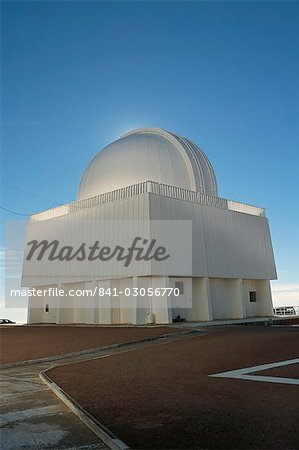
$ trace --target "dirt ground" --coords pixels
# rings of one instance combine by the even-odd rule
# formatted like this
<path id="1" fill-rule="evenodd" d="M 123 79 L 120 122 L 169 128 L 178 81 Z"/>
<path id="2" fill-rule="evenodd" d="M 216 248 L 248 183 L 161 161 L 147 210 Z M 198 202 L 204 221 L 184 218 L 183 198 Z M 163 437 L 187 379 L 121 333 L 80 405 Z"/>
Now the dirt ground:
<path id="1" fill-rule="evenodd" d="M 135 341 L 141 339 L 155 337 L 160 335 L 178 331 L 177 329 L 170 327 L 91 327 L 69 326 L 7 326 L 5 325 L 0 327 L 0 363 L 4 364 L 51 356 L 58 355 L 100 347 L 116 343 L 121 343 Z"/>
<path id="2" fill-rule="evenodd" d="M 298 316 L 294 317 L 294 316 L 292 317 L 279 319 L 277 316 L 274 320 L 275 320 L 275 324 L 286 325 L 294 325 L 299 324 L 299 320 Z"/>
<path id="3" fill-rule="evenodd" d="M 253 375 L 269 376 L 282 377 L 299 379 L 299 364 L 293 364 L 286 366 L 273 368 L 253 373 L 255 374 Z"/>
<path id="4" fill-rule="evenodd" d="M 215 373 L 296 358 L 299 352 L 299 329 L 295 327 L 248 327 L 222 328 L 207 332 L 207 334 L 164 345 L 160 344 L 141 350 L 132 350 L 105 358 L 75 364 L 57 367 L 48 373 L 60 386 L 132 448 L 138 449 L 299 449 L 299 386 L 222 378 L 207 377 Z M 285 367 L 283 376 L 289 376 Z"/>

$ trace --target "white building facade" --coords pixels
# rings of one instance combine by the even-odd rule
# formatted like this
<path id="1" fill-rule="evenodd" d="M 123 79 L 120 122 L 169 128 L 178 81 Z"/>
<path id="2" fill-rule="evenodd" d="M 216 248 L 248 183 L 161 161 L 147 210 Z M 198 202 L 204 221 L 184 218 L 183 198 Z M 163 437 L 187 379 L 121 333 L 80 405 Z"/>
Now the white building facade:
<path id="1" fill-rule="evenodd" d="M 109 277 L 98 270 L 84 270 L 70 274 L 67 264 L 55 271 L 53 263 L 27 261 L 28 248 L 25 252 L 22 285 L 38 289 L 55 288 L 68 292 L 102 287 L 118 291 L 119 296 L 103 297 L 97 294 L 83 303 L 81 298 L 74 296 L 61 297 L 50 295 L 29 299 L 28 323 L 78 323 L 117 324 L 170 323 L 179 317 L 189 321 L 205 321 L 254 317 L 273 316 L 270 281 L 277 278 L 268 222 L 263 209 L 218 197 L 216 178 L 212 166 L 205 154 L 190 140 L 160 129 L 141 129 L 130 132 L 100 151 L 85 170 L 79 188 L 77 201 L 31 216 L 26 241 L 46 239 L 50 241 L 72 235 L 83 227 L 93 228 L 84 231 L 84 236 L 94 234 L 99 223 L 116 224 L 114 232 L 118 235 L 128 221 L 140 222 L 150 229 L 152 223 L 162 221 L 169 223 L 169 239 L 175 241 L 179 239 L 170 223 L 185 221 L 192 224 L 192 257 L 190 266 L 180 264 L 179 258 L 165 273 L 159 264 L 147 264 L 137 271 L 135 266 L 123 273 Z M 154 295 L 157 288 L 176 288 L 179 297 Z M 136 287 L 136 292 L 151 290 L 151 295 L 137 295 L 128 302 L 125 293 Z M 159 236 L 159 229 L 155 228 L 155 237 Z"/>

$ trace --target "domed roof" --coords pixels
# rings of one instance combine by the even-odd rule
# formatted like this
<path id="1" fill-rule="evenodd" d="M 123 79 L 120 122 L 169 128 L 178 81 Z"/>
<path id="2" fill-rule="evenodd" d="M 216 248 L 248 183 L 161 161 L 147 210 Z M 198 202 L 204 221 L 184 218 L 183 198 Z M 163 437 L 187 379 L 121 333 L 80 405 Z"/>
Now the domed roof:
<path id="1" fill-rule="evenodd" d="M 216 178 L 212 166 L 205 154 L 191 141 L 178 135 L 161 129 L 149 128 L 131 131 L 101 150 L 89 164 L 82 177 L 78 193 L 78 200 L 83 199 L 145 181 L 153 181 L 190 190 L 202 192 L 217 197 L 217 187 Z"/>

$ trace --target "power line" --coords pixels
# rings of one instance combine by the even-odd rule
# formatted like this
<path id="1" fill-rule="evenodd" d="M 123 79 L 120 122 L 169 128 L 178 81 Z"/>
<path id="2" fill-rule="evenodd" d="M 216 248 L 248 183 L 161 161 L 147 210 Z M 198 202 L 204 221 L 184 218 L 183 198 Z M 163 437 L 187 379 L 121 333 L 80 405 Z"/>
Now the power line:
<path id="1" fill-rule="evenodd" d="M 45 201 L 50 202 L 51 200 L 45 198 L 27 191 L 11 184 L 1 181 L 1 184 L 7 186 L 16 190 L 22 192 L 26 194 Z M 9 209 L 2 206 L 0 206 L 0 209 L 8 213 L 21 216 L 30 216 L 36 213 L 23 213 L 14 211 Z M 49 207 L 44 210 L 45 211 L 56 205 L 59 206 L 62 204 L 55 202 L 53 202 Z"/>
<path id="2" fill-rule="evenodd" d="M 0 206 L 0 209 L 11 214 L 23 216 L 27 216 L 27 217 L 37 213 L 22 213 L 13 211 L 4 207 Z M 52 208 L 56 203 L 52 203 L 48 208 L 40 212 L 43 212 L 48 210 Z"/>
<path id="3" fill-rule="evenodd" d="M 48 199 L 32 193 L 30 192 L 13 185 L 5 182 L 1 181 L 1 185 L 2 184 L 9 187 L 14 189 L 32 196 L 36 198 L 44 200 L 49 202 L 52 201 Z M 55 202 L 53 203 L 60 206 L 62 204 Z"/>
<path id="4" fill-rule="evenodd" d="M 1 206 L 0 205 L 0 209 L 11 214 L 25 216 L 29 216 L 32 214 L 21 213 L 10 210 Z"/>

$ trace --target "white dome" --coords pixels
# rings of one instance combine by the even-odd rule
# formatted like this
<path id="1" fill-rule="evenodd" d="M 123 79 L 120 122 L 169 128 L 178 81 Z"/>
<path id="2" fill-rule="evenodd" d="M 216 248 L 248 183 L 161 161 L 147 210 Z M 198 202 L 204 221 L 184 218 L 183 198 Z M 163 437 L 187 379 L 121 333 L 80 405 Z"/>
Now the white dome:
<path id="1" fill-rule="evenodd" d="M 152 181 L 217 196 L 217 185 L 215 176 L 212 166 L 205 154 L 193 143 L 187 139 L 170 132 L 160 129 L 145 128 L 132 131 L 110 144 L 97 154 L 87 167 L 82 177 L 78 193 L 78 200 L 83 199 L 145 181 Z"/>

